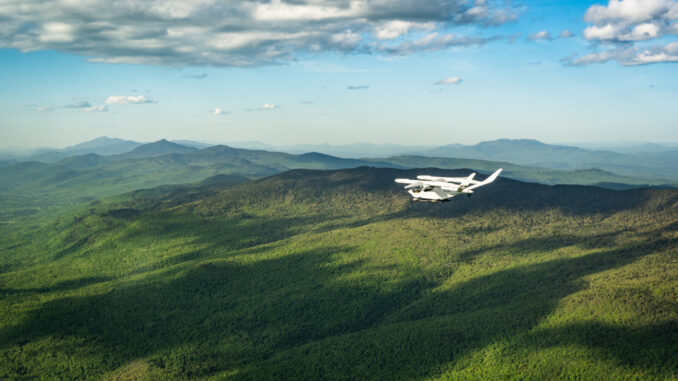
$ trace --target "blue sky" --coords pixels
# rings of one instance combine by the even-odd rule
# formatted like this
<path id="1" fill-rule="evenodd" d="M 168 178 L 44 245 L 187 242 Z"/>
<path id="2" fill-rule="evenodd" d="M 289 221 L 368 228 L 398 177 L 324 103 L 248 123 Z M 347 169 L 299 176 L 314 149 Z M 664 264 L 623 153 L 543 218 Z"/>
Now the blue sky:
<path id="1" fill-rule="evenodd" d="M 239 2 L 146 0 L 109 7 L 102 0 L 60 0 L 48 6 L 42 1 L 5 2 L 0 9 L 0 147 L 67 146 L 103 135 L 136 140 L 189 139 L 212 142 L 260 141 L 272 144 L 316 143 L 343 144 L 361 142 L 433 145 L 453 143 L 471 143 L 499 138 L 533 138 L 548 142 L 643 141 L 678 142 L 678 42 L 678 0 L 549 1 L 497 2 L 450 0 L 406 0 L 388 1 L 310 0 L 294 2 L 251 0 Z"/>

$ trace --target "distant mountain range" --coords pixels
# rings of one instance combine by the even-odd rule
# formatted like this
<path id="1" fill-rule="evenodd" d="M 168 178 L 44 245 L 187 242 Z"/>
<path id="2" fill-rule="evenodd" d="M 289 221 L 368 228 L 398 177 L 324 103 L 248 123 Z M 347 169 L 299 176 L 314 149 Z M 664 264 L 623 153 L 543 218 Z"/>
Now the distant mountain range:
<path id="1" fill-rule="evenodd" d="M 18 162 L 31 161 L 35 161 L 45 163 L 55 163 L 63 159 L 70 157 L 91 154 L 106 156 L 125 154 L 143 146 L 141 153 L 136 151 L 136 156 L 141 157 L 155 156 L 162 154 L 181 151 L 186 152 L 190 149 L 195 150 L 210 146 L 210 144 L 203 143 L 187 140 L 179 140 L 173 143 L 180 147 L 175 147 L 174 151 L 163 145 L 150 145 L 134 141 L 105 137 L 101 137 L 72 146 L 61 149 L 42 148 L 31 150 L 0 152 L 0 166 L 13 164 Z M 169 142 L 163 138 L 160 142 Z M 151 152 L 155 152 L 155 154 L 147 155 Z"/>
<path id="2" fill-rule="evenodd" d="M 641 178 L 663 177 L 678 180 L 678 149 L 668 149 L 660 152 L 650 153 L 626 154 L 607 151 L 597 151 L 568 146 L 545 144 L 536 140 L 523 139 L 519 140 L 500 139 L 493 141 L 483 142 L 470 146 L 458 144 L 447 145 L 424 151 L 423 155 L 433 157 L 462 158 L 501 161 L 530 166 L 555 169 L 575 170 L 584 169 L 600 169 L 620 175 Z"/>
<path id="3" fill-rule="evenodd" d="M 274 146 L 259 142 L 240 142 L 229 144 L 230 147 L 264 151 L 270 151 L 297 154 L 316 152 L 342 158 L 368 158 L 383 161 L 388 157 L 399 156 L 418 156 L 463 159 L 473 159 L 511 163 L 533 167 L 567 170 L 598 169 L 626 177 L 643 178 L 648 180 L 666 178 L 678 181 L 678 147 L 674 147 L 652 143 L 617 146 L 610 145 L 610 150 L 588 149 L 573 146 L 546 144 L 532 139 L 499 139 L 479 143 L 474 145 L 452 144 L 437 147 L 411 146 L 392 144 L 380 144 L 362 143 L 343 145 L 323 144 L 319 145 L 301 144 L 286 146 Z M 161 144 L 148 145 L 128 140 L 101 137 L 96 139 L 59 150 L 42 149 L 25 154 L 9 153 L 0 154 L 0 166 L 25 161 L 36 161 L 46 163 L 55 163 L 64 158 L 92 153 L 102 156 L 120 155 L 127 154 L 126 158 L 135 157 L 139 158 L 171 153 L 186 153 L 209 147 L 209 144 L 187 140 L 169 142 L 163 139 Z M 176 144 L 170 147 L 167 143 Z"/>
<path id="4" fill-rule="evenodd" d="M 602 171 L 625 178 L 639 179 L 641 183 L 658 183 L 678 181 L 678 147 L 657 144 L 609 145 L 611 150 L 587 149 L 573 146 L 545 144 L 536 140 L 524 139 L 501 139 L 472 145 L 452 144 L 437 147 L 407 146 L 402 145 L 361 143 L 345 145 L 313 145 L 303 144 L 287 146 L 275 146 L 257 142 L 242 142 L 229 144 L 230 147 L 259 151 L 281 152 L 292 154 L 315 152 L 339 158 L 355 159 L 362 158 L 369 161 L 392 162 L 400 160 L 387 158 L 406 156 L 410 158 L 417 156 L 417 164 L 425 166 L 434 166 L 435 159 L 431 159 L 429 164 L 421 157 L 438 158 L 471 159 L 515 164 L 528 167 L 562 170 L 580 170 L 593 169 Z M 158 142 L 147 144 L 126 140 L 103 137 L 59 150 L 42 149 L 28 154 L 0 153 L 0 167 L 24 161 L 35 161 L 45 163 L 55 163 L 65 158 L 89 154 L 109 157 L 113 160 L 150 157 L 173 153 L 188 153 L 209 147 L 209 144 L 187 140 L 170 142 L 164 139 Z"/>
<path id="5" fill-rule="evenodd" d="M 43 163 L 35 161 L 20 162 L 0 168 L 0 200 L 2 204 L 0 214 L 9 213 L 9 217 L 34 213 L 43 209 L 85 202 L 96 198 L 115 195 L 137 189 L 154 187 L 160 185 L 199 182 L 216 175 L 238 176 L 244 179 L 259 178 L 297 168 L 318 169 L 339 169 L 363 166 L 395 166 L 391 163 L 339 158 L 319 153 L 292 154 L 259 150 L 238 149 L 221 145 L 198 149 L 163 140 L 138 146 L 127 153 L 105 156 L 94 153 L 68 157 L 55 163 Z"/>
<path id="6" fill-rule="evenodd" d="M 636 155 L 587 150 L 575 147 L 550 145 L 532 140 L 499 140 L 481 143 L 473 146 L 451 145 L 430 149 L 418 155 L 400 155 L 383 158 L 357 159 L 342 158 L 319 152 L 308 152 L 300 154 L 237 148 L 221 145 L 199 148 L 200 142 L 189 146 L 164 140 L 146 144 L 103 137 L 60 150 L 43 151 L 0 167 L 0 199 L 5 217 L 28 214 L 58 206 L 74 204 L 97 198 L 160 185 L 198 182 L 217 175 L 246 179 L 261 178 L 292 169 L 342 169 L 363 166 L 401 168 L 424 168 L 420 171 L 429 171 L 433 168 L 449 169 L 468 168 L 475 171 L 490 172 L 499 167 L 504 168 L 503 177 L 546 184 L 568 184 L 597 185 L 608 188 L 621 189 L 643 186 L 676 186 L 678 182 L 678 150 L 669 150 L 653 154 Z"/>
<path id="7" fill-rule="evenodd" d="M 23 161 L 34 161 L 48 163 L 53 163 L 69 157 L 94 153 L 95 154 L 105 156 L 119 154 L 128 152 L 144 144 L 143 143 L 127 140 L 105 137 L 101 137 L 72 146 L 61 149 L 42 148 L 34 150 L 29 150 L 18 152 L 0 154 L 0 165 L 6 165 Z"/>
<path id="8" fill-rule="evenodd" d="M 265 150 L 283 152 L 296 154 L 310 152 L 320 152 L 329 155 L 345 158 L 379 158 L 399 155 L 420 153 L 435 147 L 432 146 L 410 146 L 394 144 L 357 143 L 344 145 L 321 144 L 317 145 L 309 144 L 283 145 L 272 145 L 254 141 L 252 142 L 236 142 L 228 143 L 229 146 L 239 148 Z"/>
<path id="9" fill-rule="evenodd" d="M 678 143 L 672 143 L 663 144 L 653 143 L 632 143 L 618 142 L 616 143 L 580 143 L 564 144 L 569 146 L 573 146 L 590 150 L 608 151 L 620 153 L 624 153 L 641 154 L 646 153 L 653 154 L 673 150 L 678 148 Z"/>
<path id="10" fill-rule="evenodd" d="M 642 178 L 620 175 L 599 169 L 557 170 L 534 166 L 517 165 L 504 161 L 492 161 L 472 159 L 437 158 L 419 155 L 403 155 L 380 159 L 345 159 L 317 152 L 297 154 L 260 150 L 242 149 L 221 145 L 199 149 L 164 140 L 136 146 L 127 152 L 104 156 L 94 153 L 67 157 L 55 163 L 27 161 L 0 167 L 0 217 L 6 220 L 68 205 L 74 205 L 101 197 L 112 196 L 139 189 L 169 184 L 194 183 L 213 177 L 211 181 L 220 181 L 218 175 L 227 176 L 230 182 L 234 179 L 256 179 L 295 169 L 315 169 L 328 170 L 353 168 L 362 166 L 400 168 L 419 168 L 423 172 L 433 172 L 435 168 L 446 169 L 471 168 L 463 171 L 467 173 L 472 170 L 489 173 L 499 167 L 504 168 L 503 177 L 546 184 L 570 184 L 597 185 L 614 189 L 624 189 L 642 186 L 676 186 L 676 181 L 666 177 Z M 60 153 L 89 149 L 110 152 L 115 152 L 114 146 L 132 145 L 128 142 L 105 138 L 66 150 Z"/>

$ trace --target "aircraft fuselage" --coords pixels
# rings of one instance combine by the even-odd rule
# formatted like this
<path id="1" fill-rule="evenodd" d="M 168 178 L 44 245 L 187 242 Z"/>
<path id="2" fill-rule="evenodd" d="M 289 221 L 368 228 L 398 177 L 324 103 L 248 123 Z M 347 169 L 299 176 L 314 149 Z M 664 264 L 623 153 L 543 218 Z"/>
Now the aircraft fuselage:
<path id="1" fill-rule="evenodd" d="M 472 195 L 472 191 L 463 192 L 443 190 L 439 188 L 435 188 L 431 190 L 423 190 L 411 189 L 407 191 L 413 198 L 413 200 L 420 201 L 431 201 L 436 202 L 449 201 L 449 199 L 458 195 L 465 194 L 470 197 Z"/>

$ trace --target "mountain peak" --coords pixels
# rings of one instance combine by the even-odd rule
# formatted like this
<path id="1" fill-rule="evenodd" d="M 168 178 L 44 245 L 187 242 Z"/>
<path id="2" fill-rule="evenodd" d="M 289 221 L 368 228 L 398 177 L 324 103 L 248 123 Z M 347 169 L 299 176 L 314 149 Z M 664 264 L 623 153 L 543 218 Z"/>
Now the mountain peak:
<path id="1" fill-rule="evenodd" d="M 547 144 L 535 139 L 517 139 L 501 138 L 503 139 L 498 139 L 490 141 L 484 141 L 477 144 L 475 146 L 502 145 L 511 145 L 516 146 L 514 145 L 525 146 L 532 146 L 536 147 L 541 146 L 546 146 Z"/>
<path id="2" fill-rule="evenodd" d="M 141 144 L 136 142 L 117 138 L 112 138 L 105 136 L 101 136 L 88 141 L 83 142 L 66 148 L 65 150 L 77 150 L 92 149 L 104 147 L 115 146 L 123 146 L 132 148 Z"/>
<path id="3" fill-rule="evenodd" d="M 168 141 L 165 138 L 157 141 L 141 145 L 125 155 L 131 158 L 150 157 L 174 153 L 188 153 L 198 151 L 197 148 L 182 145 Z"/>

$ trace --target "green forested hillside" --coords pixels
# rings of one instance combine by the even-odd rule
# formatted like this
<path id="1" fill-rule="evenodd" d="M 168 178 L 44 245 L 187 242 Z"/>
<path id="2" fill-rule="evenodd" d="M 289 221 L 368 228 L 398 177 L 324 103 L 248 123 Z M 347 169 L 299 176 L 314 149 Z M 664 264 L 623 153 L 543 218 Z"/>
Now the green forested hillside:
<path id="1" fill-rule="evenodd" d="M 334 171 L 295 170 L 264 179 L 236 184 L 217 178 L 195 187 L 164 187 L 93 202 L 85 208 L 46 224 L 0 227 L 0 379 L 433 379 L 670 379 L 678 377 L 678 191 L 646 189 L 616 191 L 584 186 L 547 186 L 500 179 L 468 198 L 455 198 L 444 204 L 412 203 L 393 178 L 417 175 L 417 171 L 365 168 Z"/>
<path id="2" fill-rule="evenodd" d="M 94 154 L 70 157 L 53 164 L 26 162 L 0 168 L 0 223 L 12 223 L 27 216 L 53 215 L 62 211 L 64 207 L 76 207 L 96 198 L 110 196 L 142 188 L 146 188 L 167 184 L 175 184 L 195 182 L 219 174 L 240 176 L 244 178 L 259 178 L 295 168 L 326 169 L 350 168 L 364 165 L 368 162 L 351 159 L 342 159 L 316 153 L 297 155 L 275 152 L 237 149 L 226 146 L 213 146 L 199 150 L 162 140 L 140 146 L 128 153 L 110 156 L 101 156 Z M 374 162 L 373 166 L 398 166 L 393 164 Z"/>

